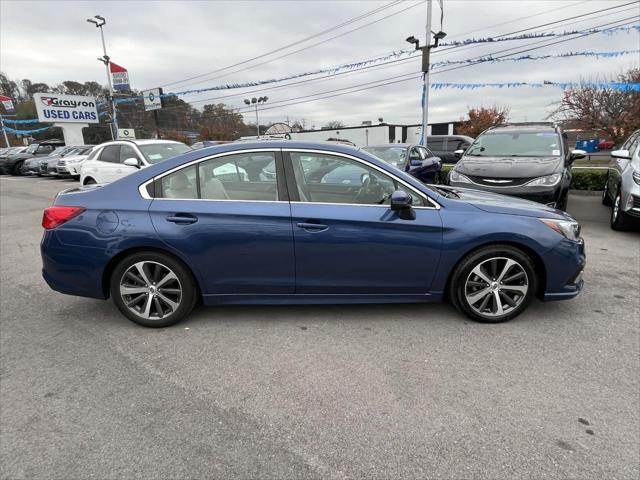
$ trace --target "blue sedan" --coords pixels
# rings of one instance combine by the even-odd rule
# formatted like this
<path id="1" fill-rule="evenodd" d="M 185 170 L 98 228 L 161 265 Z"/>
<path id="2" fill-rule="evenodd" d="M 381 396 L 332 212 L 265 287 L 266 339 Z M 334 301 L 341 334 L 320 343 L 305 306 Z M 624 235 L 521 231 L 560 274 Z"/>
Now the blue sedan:
<path id="1" fill-rule="evenodd" d="M 141 170 L 110 184 L 79 187 L 61 192 L 43 215 L 44 236 L 41 245 L 44 279 L 53 289 L 66 294 L 112 300 L 127 318 L 146 327 L 166 327 L 186 317 L 200 300 L 205 304 L 303 304 L 436 302 L 447 299 L 460 311 L 477 322 L 506 322 L 521 313 L 535 296 L 543 300 L 569 299 L 581 292 L 585 255 L 578 222 L 565 213 L 540 204 L 481 191 L 427 185 L 362 150 L 333 143 L 274 142 L 234 143 L 197 150 Z M 341 170 L 348 176 L 342 181 L 336 176 Z M 355 170 L 359 182 L 351 182 Z"/>

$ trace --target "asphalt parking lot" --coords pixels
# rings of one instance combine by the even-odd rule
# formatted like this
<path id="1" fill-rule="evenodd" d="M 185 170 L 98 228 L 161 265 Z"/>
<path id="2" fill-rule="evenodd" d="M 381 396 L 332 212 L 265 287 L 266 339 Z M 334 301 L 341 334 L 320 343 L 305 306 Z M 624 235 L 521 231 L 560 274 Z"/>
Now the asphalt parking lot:
<path id="1" fill-rule="evenodd" d="M 584 292 L 573 301 L 544 304 L 537 302 L 524 314 L 508 324 L 486 325 L 469 322 L 447 305 L 204 307 L 176 327 L 158 330 L 143 329 L 123 318 L 111 303 L 67 296 L 51 291 L 41 278 L 39 249 L 41 211 L 50 204 L 56 192 L 76 183 L 57 179 L 2 177 L 0 181 L 0 470 L 2 478 L 343 478 L 639 478 L 640 462 L 640 233 L 615 233 L 608 227 L 608 211 L 595 196 L 571 195 L 568 210 L 582 222 L 588 257 Z"/>

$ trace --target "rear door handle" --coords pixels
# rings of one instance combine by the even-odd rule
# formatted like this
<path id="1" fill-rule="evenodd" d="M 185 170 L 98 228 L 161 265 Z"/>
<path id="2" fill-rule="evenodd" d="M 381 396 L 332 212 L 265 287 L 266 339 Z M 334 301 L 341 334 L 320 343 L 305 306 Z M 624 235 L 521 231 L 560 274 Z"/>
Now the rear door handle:
<path id="1" fill-rule="evenodd" d="M 199 219 L 195 216 L 190 214 L 182 214 L 178 213 L 174 215 L 166 217 L 166 221 L 178 224 L 184 224 L 184 225 L 196 223 Z"/>
<path id="2" fill-rule="evenodd" d="M 329 228 L 327 225 L 314 223 L 304 222 L 297 223 L 298 227 L 308 231 L 318 232 L 327 230 Z"/>

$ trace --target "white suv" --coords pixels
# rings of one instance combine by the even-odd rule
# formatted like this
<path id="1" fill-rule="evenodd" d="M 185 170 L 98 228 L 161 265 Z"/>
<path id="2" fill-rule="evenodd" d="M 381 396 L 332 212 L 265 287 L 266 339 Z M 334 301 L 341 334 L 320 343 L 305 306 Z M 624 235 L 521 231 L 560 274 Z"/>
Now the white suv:
<path id="1" fill-rule="evenodd" d="M 118 140 L 104 143 L 96 147 L 82 165 L 80 179 L 82 185 L 101 183 L 109 183 L 134 172 L 139 169 L 177 156 L 192 150 L 191 148 L 181 142 L 165 140 Z"/>

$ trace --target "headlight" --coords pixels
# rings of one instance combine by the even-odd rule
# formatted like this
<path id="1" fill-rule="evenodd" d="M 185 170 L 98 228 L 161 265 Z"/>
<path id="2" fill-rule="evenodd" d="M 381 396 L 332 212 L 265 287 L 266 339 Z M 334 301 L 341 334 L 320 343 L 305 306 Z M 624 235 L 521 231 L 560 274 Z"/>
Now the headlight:
<path id="1" fill-rule="evenodd" d="M 562 173 L 557 173 L 551 175 L 540 177 L 529 182 L 524 185 L 526 186 L 553 186 L 557 185 L 562 177 Z"/>
<path id="2" fill-rule="evenodd" d="M 640 185 L 640 173 L 634 171 L 632 175 L 633 179 L 634 180 L 636 184 Z"/>
<path id="3" fill-rule="evenodd" d="M 462 183 L 472 183 L 470 179 L 464 175 L 459 173 L 454 170 L 451 170 L 449 177 L 449 181 L 451 182 Z"/>
<path id="4" fill-rule="evenodd" d="M 580 238 L 581 225 L 578 222 L 566 220 L 546 219 L 540 219 L 544 224 L 553 230 L 562 235 L 566 238 L 573 241 L 578 241 Z"/>

